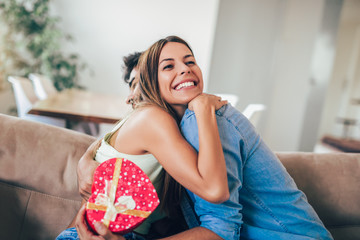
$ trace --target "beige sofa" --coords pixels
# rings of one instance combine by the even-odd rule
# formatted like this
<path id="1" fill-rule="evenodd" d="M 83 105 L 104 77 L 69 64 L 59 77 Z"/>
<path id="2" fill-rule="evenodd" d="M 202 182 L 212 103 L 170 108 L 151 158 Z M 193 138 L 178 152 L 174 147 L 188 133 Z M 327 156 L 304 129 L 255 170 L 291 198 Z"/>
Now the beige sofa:
<path id="1" fill-rule="evenodd" d="M 75 214 L 80 204 L 80 198 L 78 194 L 76 171 L 77 162 L 90 143 L 94 141 L 93 137 L 72 131 L 16 118 L 0 114 L 0 239 L 10 240 L 15 239 L 54 239 L 69 223 Z M 338 153 L 324 154 L 302 153 L 278 153 L 279 157 L 300 188 L 307 194 L 309 201 L 313 206 L 326 226 L 331 232 L 335 239 L 360 239 L 360 154 Z"/>

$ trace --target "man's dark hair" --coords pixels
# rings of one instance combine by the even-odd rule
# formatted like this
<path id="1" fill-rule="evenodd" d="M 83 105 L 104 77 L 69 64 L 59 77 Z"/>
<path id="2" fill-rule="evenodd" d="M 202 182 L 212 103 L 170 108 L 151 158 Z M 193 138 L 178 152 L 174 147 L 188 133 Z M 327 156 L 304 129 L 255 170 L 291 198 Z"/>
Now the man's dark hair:
<path id="1" fill-rule="evenodd" d="M 123 61 L 124 63 L 123 67 L 124 71 L 124 80 L 131 88 L 132 82 L 132 81 L 130 78 L 131 71 L 137 66 L 140 56 L 143 53 L 139 52 L 135 52 L 131 54 L 130 54 L 127 56 L 123 57 Z"/>

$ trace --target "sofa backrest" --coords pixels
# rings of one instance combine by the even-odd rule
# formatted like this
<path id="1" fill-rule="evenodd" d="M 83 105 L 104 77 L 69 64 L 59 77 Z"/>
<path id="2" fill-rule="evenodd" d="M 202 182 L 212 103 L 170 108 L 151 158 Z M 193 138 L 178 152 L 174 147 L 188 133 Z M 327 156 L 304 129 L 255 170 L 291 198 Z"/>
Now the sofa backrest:
<path id="1" fill-rule="evenodd" d="M 80 206 L 81 199 L 78 193 L 76 170 L 78 161 L 87 148 L 95 139 L 90 136 L 73 131 L 21 119 L 0 114 L 0 224 L 1 228 L 0 239 L 54 239 L 61 231 L 65 229 L 75 215 Z M 277 155 L 293 178 L 300 189 L 305 192 L 310 203 L 326 226 L 333 235 L 335 240 L 343 240 L 360 239 L 360 154 L 340 153 L 319 154 L 315 153 L 286 153 L 282 152 Z"/>
<path id="2" fill-rule="evenodd" d="M 0 114 L 0 211 L 1 215 L 0 222 L 1 229 L 0 234 L 0 239 L 54 239 L 58 233 L 65 229 L 75 215 L 80 205 L 81 199 L 78 192 L 76 170 L 78 161 L 87 148 L 95 139 L 90 136 L 69 130 Z"/>

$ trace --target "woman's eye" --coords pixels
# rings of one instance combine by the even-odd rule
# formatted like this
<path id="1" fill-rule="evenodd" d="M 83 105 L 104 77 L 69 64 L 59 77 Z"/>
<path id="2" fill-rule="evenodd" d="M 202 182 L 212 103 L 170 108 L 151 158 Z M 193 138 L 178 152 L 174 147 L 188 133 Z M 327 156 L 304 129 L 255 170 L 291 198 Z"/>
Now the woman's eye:
<path id="1" fill-rule="evenodd" d="M 196 63 L 193 61 L 189 61 L 185 63 L 188 65 L 194 65 Z"/>
<path id="2" fill-rule="evenodd" d="M 174 66 L 171 64 L 167 65 L 163 68 L 163 70 L 170 69 Z"/>

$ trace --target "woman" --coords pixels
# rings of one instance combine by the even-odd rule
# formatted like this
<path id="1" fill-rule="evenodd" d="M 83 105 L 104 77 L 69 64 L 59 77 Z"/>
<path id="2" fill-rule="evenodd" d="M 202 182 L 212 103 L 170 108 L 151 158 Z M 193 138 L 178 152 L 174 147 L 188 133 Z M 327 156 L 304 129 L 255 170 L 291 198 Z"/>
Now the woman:
<path id="1" fill-rule="evenodd" d="M 145 92 L 143 100 L 135 105 L 135 111 L 116 126 L 114 130 L 103 139 L 95 157 L 97 161 L 101 162 L 114 157 L 123 157 L 133 161 L 146 172 L 154 184 L 157 190 L 161 189 L 160 183 L 161 175 L 161 166 L 179 183 L 210 202 L 217 203 L 225 201 L 229 196 L 226 173 L 226 168 L 216 122 L 215 110 L 228 103 L 213 95 L 202 94 L 203 82 L 201 71 L 197 65 L 191 51 L 184 45 L 187 50 L 186 56 L 180 58 L 181 64 L 178 77 L 171 79 L 163 77 L 159 80 L 160 88 L 151 88 L 150 91 L 157 97 L 149 99 Z M 178 126 L 180 118 L 187 106 L 195 112 L 198 119 L 199 133 L 202 149 L 198 154 L 185 140 L 180 133 Z M 188 89 L 180 101 L 171 96 L 171 88 L 177 91 Z M 171 68 L 167 57 L 163 57 L 164 61 L 160 62 L 166 77 L 166 71 Z M 136 231 L 145 236 L 148 231 L 148 225 L 145 221 Z M 161 218 L 161 214 L 154 212 L 147 220 L 154 221 Z M 171 190 L 166 188 L 167 182 L 165 181 L 165 194 Z M 185 100 L 188 104 L 184 105 Z"/>

